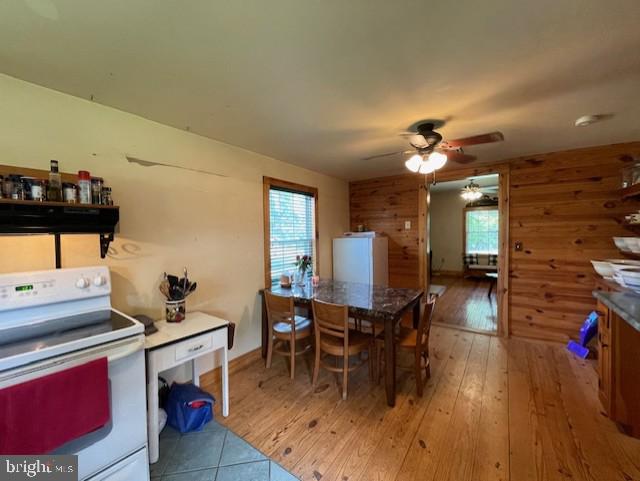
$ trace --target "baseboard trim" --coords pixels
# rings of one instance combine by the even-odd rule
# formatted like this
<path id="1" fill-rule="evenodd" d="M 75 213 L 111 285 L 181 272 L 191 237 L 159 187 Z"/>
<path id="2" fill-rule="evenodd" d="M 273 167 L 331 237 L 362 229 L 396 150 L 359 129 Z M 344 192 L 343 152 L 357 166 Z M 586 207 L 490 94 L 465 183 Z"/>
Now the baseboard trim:
<path id="1" fill-rule="evenodd" d="M 236 373 L 246 368 L 261 358 L 261 348 L 259 347 L 255 349 L 239 356 L 229 361 L 229 374 Z M 220 367 L 217 367 L 200 375 L 200 384 L 203 385 L 212 384 L 218 382 L 220 378 Z"/>
<path id="2" fill-rule="evenodd" d="M 432 274 L 433 277 L 443 276 L 450 277 L 462 277 L 463 275 L 463 271 L 457 271 L 442 270 L 438 271 L 434 271 Z"/>

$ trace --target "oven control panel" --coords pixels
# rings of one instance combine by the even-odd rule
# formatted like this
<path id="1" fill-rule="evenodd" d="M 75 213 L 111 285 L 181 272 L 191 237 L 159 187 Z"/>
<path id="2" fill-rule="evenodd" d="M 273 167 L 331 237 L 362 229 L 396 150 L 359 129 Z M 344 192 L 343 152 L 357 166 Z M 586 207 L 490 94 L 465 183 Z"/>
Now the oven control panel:
<path id="1" fill-rule="evenodd" d="M 111 292 L 111 285 L 109 269 L 104 266 L 83 268 L 74 268 L 7 274 L 0 275 L 0 311 L 79 300 L 86 298 L 109 296 Z"/>

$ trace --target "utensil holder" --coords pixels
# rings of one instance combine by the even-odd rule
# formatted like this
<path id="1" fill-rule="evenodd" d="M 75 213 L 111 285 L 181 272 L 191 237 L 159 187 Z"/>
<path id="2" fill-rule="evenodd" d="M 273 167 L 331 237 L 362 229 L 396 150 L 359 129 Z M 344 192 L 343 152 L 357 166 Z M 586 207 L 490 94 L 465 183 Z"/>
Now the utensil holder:
<path id="1" fill-rule="evenodd" d="M 186 315 L 186 299 L 180 300 L 167 300 L 165 303 L 165 317 L 167 322 L 172 322 L 177 323 L 181 322 L 185 319 Z"/>

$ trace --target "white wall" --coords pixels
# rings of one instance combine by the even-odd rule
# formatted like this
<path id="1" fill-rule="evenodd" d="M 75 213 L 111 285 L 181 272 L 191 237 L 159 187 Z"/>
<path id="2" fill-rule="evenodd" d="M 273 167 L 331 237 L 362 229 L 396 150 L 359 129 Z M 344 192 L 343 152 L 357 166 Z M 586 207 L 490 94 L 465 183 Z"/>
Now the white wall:
<path id="1" fill-rule="evenodd" d="M 430 193 L 430 240 L 432 253 L 432 267 L 434 272 L 440 270 L 461 272 L 463 268 L 462 258 L 463 246 L 463 210 L 467 202 L 460 197 L 460 191 L 456 189 Z"/>
<path id="2" fill-rule="evenodd" d="M 121 208 L 119 231 L 108 258 L 100 260 L 97 236 L 62 236 L 63 267 L 106 264 L 111 268 L 114 290 L 112 298 L 115 307 L 131 314 L 145 313 L 157 319 L 163 316 L 163 299 L 157 288 L 163 271 L 179 273 L 187 265 L 191 277 L 198 282 L 198 291 L 187 300 L 187 309 L 208 312 L 238 323 L 236 345 L 231 353 L 234 357 L 259 346 L 261 312 L 257 292 L 263 285 L 263 216 L 262 179 L 264 175 L 317 187 L 319 191 L 320 275 L 331 276 L 331 239 L 349 229 L 347 182 L 288 164 L 274 159 L 147 120 L 143 118 L 5 76 L 0 74 L 0 164 L 48 169 L 49 159 L 59 159 L 61 171 L 70 172 L 85 169 L 104 178 L 113 189 L 114 200 Z M 49 236 L 0 237 L 0 272 L 54 268 L 53 238 Z M 127 163 L 125 154 L 151 161 L 175 164 L 222 173 L 226 178 L 163 167 L 143 167 Z"/>

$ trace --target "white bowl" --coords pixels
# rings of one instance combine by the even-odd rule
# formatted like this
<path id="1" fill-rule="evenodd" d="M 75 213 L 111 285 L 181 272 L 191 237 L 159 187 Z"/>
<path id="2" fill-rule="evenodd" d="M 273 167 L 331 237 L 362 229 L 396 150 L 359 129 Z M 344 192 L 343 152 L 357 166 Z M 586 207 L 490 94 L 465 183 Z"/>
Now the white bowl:
<path id="1" fill-rule="evenodd" d="M 640 253 L 640 238 L 632 237 L 625 237 L 624 240 L 627 247 L 632 253 Z"/>
<path id="2" fill-rule="evenodd" d="M 591 260 L 592 265 L 595 271 L 602 277 L 606 279 L 611 280 L 615 271 L 609 262 L 605 261 L 599 261 Z"/>
<path id="3" fill-rule="evenodd" d="M 614 242 L 617 248 L 622 251 L 625 252 L 630 252 L 630 248 L 628 247 L 624 237 L 613 237 Z"/>

